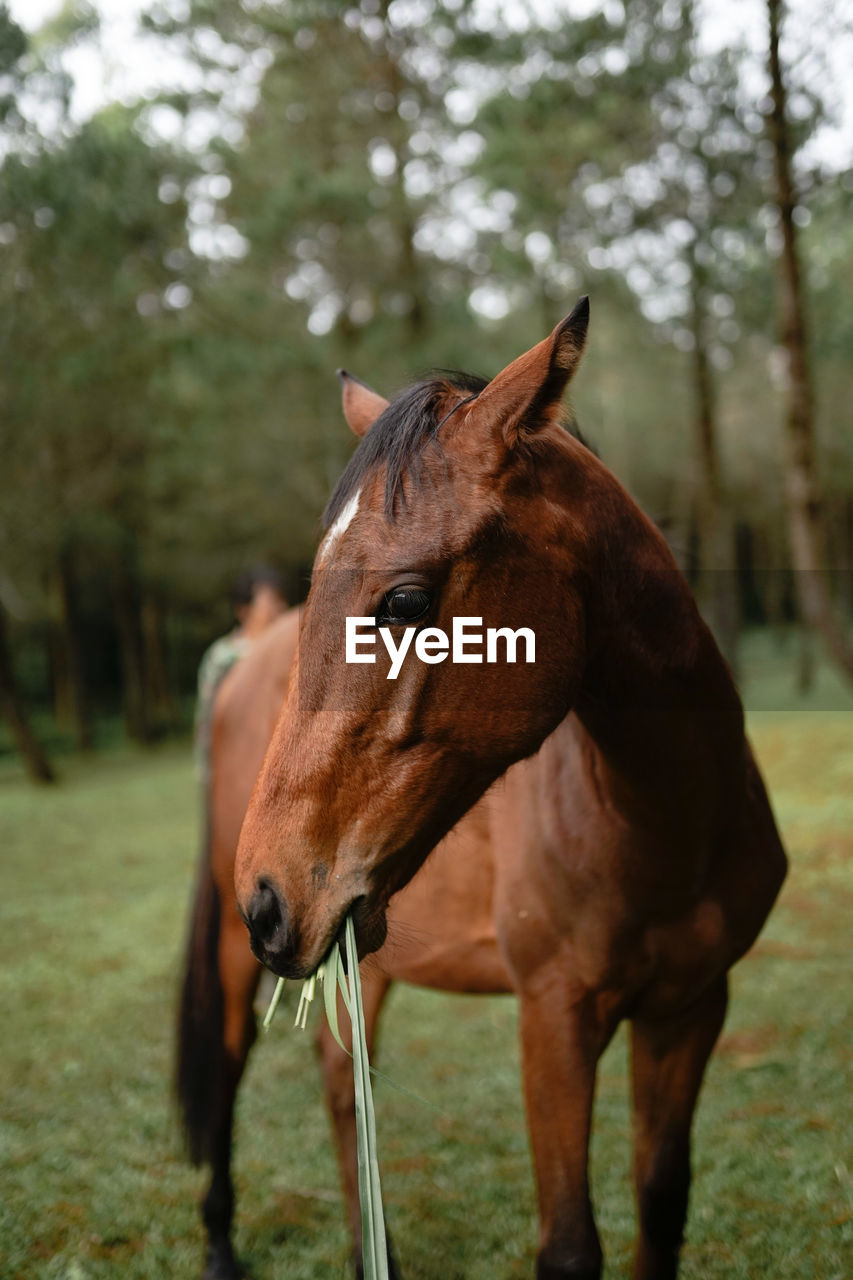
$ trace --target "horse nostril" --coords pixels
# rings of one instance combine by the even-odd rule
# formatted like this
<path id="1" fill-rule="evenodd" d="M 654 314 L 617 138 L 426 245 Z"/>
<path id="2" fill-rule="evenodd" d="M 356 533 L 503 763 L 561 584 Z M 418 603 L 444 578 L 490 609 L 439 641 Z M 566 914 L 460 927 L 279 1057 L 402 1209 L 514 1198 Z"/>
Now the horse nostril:
<path id="1" fill-rule="evenodd" d="M 275 889 L 268 881 L 261 879 L 258 883 L 258 888 L 248 908 L 248 927 L 254 939 L 260 944 L 268 944 L 285 924 L 286 918 L 286 908 Z"/>

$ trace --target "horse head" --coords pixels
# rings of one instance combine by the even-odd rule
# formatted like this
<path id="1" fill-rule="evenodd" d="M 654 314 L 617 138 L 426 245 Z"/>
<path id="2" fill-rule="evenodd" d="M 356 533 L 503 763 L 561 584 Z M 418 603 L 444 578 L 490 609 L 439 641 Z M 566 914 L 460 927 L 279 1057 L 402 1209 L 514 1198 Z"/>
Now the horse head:
<path id="1" fill-rule="evenodd" d="M 352 912 L 362 955 L 383 944 L 387 902 L 413 875 L 435 845 L 510 764 L 534 752 L 569 711 L 584 661 L 585 635 L 582 582 L 595 571 L 583 516 L 596 482 L 588 451 L 560 425 L 560 400 L 583 352 L 588 316 L 586 298 L 547 337 L 486 383 L 453 375 L 418 383 L 391 403 L 346 373 L 342 375 L 344 414 L 361 440 L 330 501 L 303 619 L 296 669 L 242 829 L 236 869 L 237 900 L 259 958 L 283 976 L 304 977 L 317 969 Z"/>

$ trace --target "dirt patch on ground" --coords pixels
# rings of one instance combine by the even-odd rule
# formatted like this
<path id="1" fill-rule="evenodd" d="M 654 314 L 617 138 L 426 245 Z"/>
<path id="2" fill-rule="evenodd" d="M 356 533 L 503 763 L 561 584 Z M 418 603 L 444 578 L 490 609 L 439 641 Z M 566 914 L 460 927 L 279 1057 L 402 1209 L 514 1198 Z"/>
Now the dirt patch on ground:
<path id="1" fill-rule="evenodd" d="M 716 1052 L 719 1056 L 729 1059 L 735 1066 L 743 1068 L 755 1065 L 764 1060 L 777 1045 L 779 1037 L 777 1028 L 771 1025 L 766 1025 L 730 1033 L 722 1036 L 717 1045 Z"/>
<path id="2" fill-rule="evenodd" d="M 735 1108 L 728 1112 L 727 1119 L 732 1120 L 750 1120 L 757 1116 L 762 1117 L 767 1117 L 785 1114 L 786 1109 L 783 1103 L 765 1100 L 756 1102 L 748 1106 Z"/>
<path id="3" fill-rule="evenodd" d="M 795 915 L 802 919 L 812 920 L 822 912 L 821 904 L 811 895 L 801 890 L 792 890 L 783 898 L 783 906 Z"/>
<path id="4" fill-rule="evenodd" d="M 119 1261 L 129 1256 L 141 1253 L 147 1245 L 145 1238 L 116 1235 L 105 1237 L 91 1235 L 88 1240 L 91 1257 L 97 1259 Z"/>
<path id="5" fill-rule="evenodd" d="M 829 836 L 813 838 L 811 844 L 808 860 L 810 870 L 823 870 L 843 865 L 850 866 L 853 862 L 853 837 L 841 832 L 837 832 Z"/>

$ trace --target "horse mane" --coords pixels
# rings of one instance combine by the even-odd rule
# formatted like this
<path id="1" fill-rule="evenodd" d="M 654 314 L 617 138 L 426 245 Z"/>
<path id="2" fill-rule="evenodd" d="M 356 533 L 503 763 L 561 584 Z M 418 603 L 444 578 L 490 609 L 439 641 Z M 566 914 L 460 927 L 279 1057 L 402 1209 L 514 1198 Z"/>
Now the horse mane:
<path id="1" fill-rule="evenodd" d="M 386 467 L 383 509 L 385 518 L 390 522 L 396 515 L 398 502 L 404 507 L 402 480 L 407 474 L 417 492 L 422 488 L 423 472 L 420 461 L 427 446 L 432 445 L 441 453 L 439 433 L 444 423 L 460 405 L 475 397 L 488 385 L 488 379 L 456 371 L 442 371 L 441 376 L 436 375 L 420 380 L 401 393 L 382 413 L 360 442 L 332 493 L 323 515 L 323 530 L 328 530 L 351 498 L 384 463 Z M 450 412 L 439 418 L 438 409 L 452 392 L 459 392 L 462 397 Z M 573 421 L 565 425 L 571 434 L 597 456 L 597 452 L 582 435 Z"/>
<path id="2" fill-rule="evenodd" d="M 402 499 L 402 479 L 407 473 L 418 488 L 422 475 L 420 459 L 427 445 L 432 444 L 441 451 L 438 435 L 443 419 L 439 420 L 437 411 L 448 392 L 457 391 L 465 398 L 473 398 L 488 384 L 486 379 L 458 372 L 443 375 L 428 377 L 407 388 L 385 409 L 367 433 L 352 456 L 329 500 L 323 516 L 323 528 L 328 529 L 351 497 L 382 464 L 386 465 L 384 511 L 386 519 L 392 520 L 396 512 L 398 499 Z"/>

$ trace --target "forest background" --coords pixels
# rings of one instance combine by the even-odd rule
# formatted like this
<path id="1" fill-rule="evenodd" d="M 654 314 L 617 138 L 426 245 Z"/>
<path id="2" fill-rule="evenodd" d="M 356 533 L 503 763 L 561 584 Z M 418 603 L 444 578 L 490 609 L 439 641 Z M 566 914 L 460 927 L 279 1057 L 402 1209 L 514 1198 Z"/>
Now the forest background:
<path id="1" fill-rule="evenodd" d="M 736 672 L 754 634 L 779 636 L 791 702 L 810 688 L 821 653 L 853 677 L 848 631 L 853 612 L 853 218 L 853 156 L 843 50 L 853 48 L 849 5 L 751 0 L 749 32 L 715 7 L 682 0 L 534 4 L 513 0 L 281 0 L 165 0 L 140 6 L 130 54 L 161 71 L 144 91 L 113 73 L 110 90 L 85 111 L 78 102 L 95 67 L 106 84 L 110 52 L 99 8 L 68 3 L 37 25 L 0 3 L 0 727 L 0 753 L 25 759 L 34 777 L 52 773 L 51 755 L 114 740 L 117 730 L 143 742 L 187 727 L 200 651 L 231 623 L 226 590 L 239 569 L 264 561 L 284 571 L 293 601 L 303 597 L 324 503 L 354 444 L 339 412 L 335 368 L 345 366 L 388 395 L 429 368 L 464 368 L 488 376 L 547 333 L 583 292 L 593 301 L 589 350 L 572 398 L 580 430 L 665 532 Z"/>

